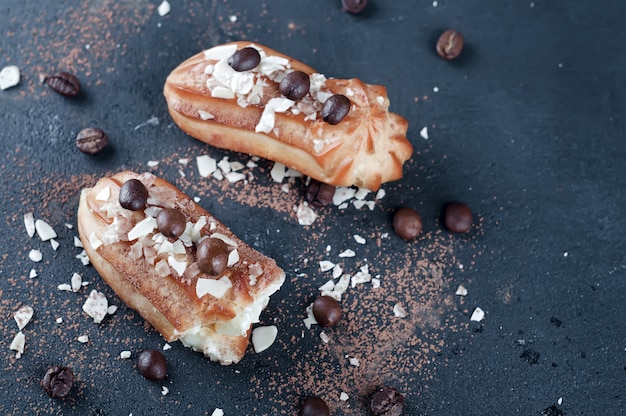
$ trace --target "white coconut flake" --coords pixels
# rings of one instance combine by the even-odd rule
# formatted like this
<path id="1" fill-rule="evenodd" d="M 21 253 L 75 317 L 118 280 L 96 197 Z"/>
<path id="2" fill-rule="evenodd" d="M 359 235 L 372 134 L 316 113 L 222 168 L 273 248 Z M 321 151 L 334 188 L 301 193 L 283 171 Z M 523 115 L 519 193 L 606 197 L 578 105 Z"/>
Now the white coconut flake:
<path id="1" fill-rule="evenodd" d="M 213 279 L 201 278 L 198 279 L 196 285 L 196 294 L 199 299 L 208 294 L 218 299 L 224 296 L 227 290 L 232 287 L 232 283 L 227 276 L 223 276 L 221 279 L 217 280 Z"/>
<path id="2" fill-rule="evenodd" d="M 85 250 L 82 250 L 79 254 L 75 256 L 76 258 L 80 260 L 83 265 L 86 266 L 90 264 L 90 261 L 88 256 L 87 255 Z"/>
<path id="3" fill-rule="evenodd" d="M 420 131 L 420 135 L 423 139 L 428 140 L 429 138 L 428 132 L 428 128 L 427 127 L 423 127 Z"/>
<path id="4" fill-rule="evenodd" d="M 371 191 L 369 189 L 365 188 L 358 188 L 354 195 L 354 198 L 358 200 L 364 200 Z"/>
<path id="5" fill-rule="evenodd" d="M 329 261 L 325 260 L 319 262 L 320 270 L 321 272 L 325 272 L 330 270 L 334 268 L 335 266 L 335 264 Z"/>
<path id="6" fill-rule="evenodd" d="M 168 1 L 164 0 L 158 7 L 157 11 L 158 11 L 159 16 L 163 17 L 164 16 L 170 13 L 171 9 L 171 7 Z"/>
<path id="7" fill-rule="evenodd" d="M 39 237 L 42 241 L 47 241 L 57 237 L 57 235 L 53 228 L 49 224 L 42 220 L 39 219 L 35 221 L 35 228 L 37 233 Z"/>
<path id="8" fill-rule="evenodd" d="M 479 307 L 476 307 L 472 314 L 470 318 L 471 321 L 479 322 L 483 320 L 485 316 L 485 312 Z"/>
<path id="9" fill-rule="evenodd" d="M 215 159 L 207 155 L 196 156 L 196 160 L 200 176 L 207 177 L 216 171 L 217 167 L 217 163 Z"/>
<path id="10" fill-rule="evenodd" d="M 278 332 L 277 326 L 271 325 L 269 326 L 264 326 L 255 328 L 252 332 L 252 336 L 251 338 L 254 349 L 257 354 L 267 349 L 275 342 Z"/>
<path id="11" fill-rule="evenodd" d="M 79 237 L 75 236 L 74 237 L 74 246 L 76 247 L 83 248 L 83 246 L 82 242 Z"/>
<path id="12" fill-rule="evenodd" d="M 359 235 L 355 234 L 353 237 L 355 241 L 359 244 L 366 244 L 366 239 Z"/>
<path id="13" fill-rule="evenodd" d="M 31 269 L 29 273 L 29 278 L 32 279 L 37 277 L 38 275 L 35 269 Z"/>
<path id="14" fill-rule="evenodd" d="M 21 306 L 14 314 L 14 318 L 20 331 L 29 323 L 34 314 L 33 308 L 29 306 Z"/>
<path id="15" fill-rule="evenodd" d="M 286 170 L 286 166 L 284 164 L 277 162 L 275 162 L 270 172 L 270 174 L 273 180 L 278 183 L 282 183 L 282 182 L 285 177 Z"/>
<path id="16" fill-rule="evenodd" d="M 152 217 L 147 217 L 135 225 L 128 233 L 127 237 L 130 242 L 141 237 L 144 237 L 150 233 L 156 228 L 157 228 L 156 219 Z"/>
<path id="17" fill-rule="evenodd" d="M 334 194 L 333 199 L 333 204 L 336 206 L 340 206 L 344 202 L 354 197 L 356 193 L 356 189 L 347 187 L 337 187 Z"/>
<path id="18" fill-rule="evenodd" d="M 96 236 L 95 232 L 92 232 L 89 237 L 89 243 L 93 250 L 97 250 L 99 247 L 103 245 L 102 241 Z"/>
<path id="19" fill-rule="evenodd" d="M 229 252 L 228 258 L 227 267 L 231 267 L 235 265 L 240 259 L 239 253 L 238 253 L 237 249 L 234 249 Z"/>
<path id="20" fill-rule="evenodd" d="M 19 84 L 20 80 L 20 72 L 18 67 L 14 65 L 10 65 L 5 67 L 0 70 L 0 90 L 5 90 L 9 88 L 13 87 Z"/>
<path id="21" fill-rule="evenodd" d="M 159 161 L 148 161 L 147 164 L 148 167 L 153 168 L 157 167 L 159 165 Z"/>
<path id="22" fill-rule="evenodd" d="M 349 395 L 346 393 L 342 391 L 340 394 L 340 400 L 345 402 L 346 401 L 349 399 Z"/>
<path id="23" fill-rule="evenodd" d="M 334 279 L 338 278 L 342 275 L 343 271 L 342 267 L 339 265 L 335 265 L 333 268 L 332 272 L 332 276 Z"/>
<path id="24" fill-rule="evenodd" d="M 210 238 L 216 238 L 221 240 L 225 243 L 233 247 L 237 248 L 238 244 L 232 239 L 221 233 L 220 233 L 214 232 L 216 233 L 211 234 Z"/>
<path id="25" fill-rule="evenodd" d="M 24 223 L 28 236 L 32 238 L 34 235 L 36 230 L 35 229 L 35 221 L 32 213 L 28 213 L 24 214 Z"/>
<path id="26" fill-rule="evenodd" d="M 78 291 L 82 286 L 82 276 L 77 273 L 73 273 L 72 277 L 71 278 L 71 290 L 74 292 L 78 292 Z"/>
<path id="27" fill-rule="evenodd" d="M 386 194 L 387 193 L 383 190 L 385 189 L 380 188 L 377 192 L 375 198 L 375 200 L 378 200 L 383 199 Z"/>
<path id="28" fill-rule="evenodd" d="M 356 253 L 352 250 L 351 249 L 347 249 L 337 255 L 342 258 L 355 257 Z"/>
<path id="29" fill-rule="evenodd" d="M 49 239 L 50 243 L 53 250 L 56 251 L 60 245 L 55 239 Z"/>
<path id="30" fill-rule="evenodd" d="M 237 49 L 237 45 L 231 45 L 220 45 L 204 51 L 205 59 L 210 60 L 220 60 L 229 58 Z"/>
<path id="31" fill-rule="evenodd" d="M 187 264 L 185 260 L 180 261 L 178 260 L 173 256 L 169 256 L 168 259 L 168 264 L 175 270 L 178 275 L 178 276 L 182 276 L 187 268 Z"/>
<path id="32" fill-rule="evenodd" d="M 298 205 L 296 215 L 297 213 L 298 223 L 303 226 L 309 226 L 315 222 L 317 215 L 313 209 L 309 207 L 308 203 L 305 202 Z"/>
<path id="33" fill-rule="evenodd" d="M 403 318 L 407 316 L 407 314 L 406 310 L 403 305 L 399 304 L 401 303 L 396 303 L 393 308 L 393 312 L 396 317 L 398 317 Z"/>
<path id="34" fill-rule="evenodd" d="M 9 347 L 11 351 L 12 350 L 17 352 L 16 353 L 15 358 L 18 359 L 23 355 L 25 346 L 25 336 L 20 330 L 15 336 L 11 343 Z"/>
<path id="35" fill-rule="evenodd" d="M 95 290 L 92 290 L 82 307 L 82 310 L 93 319 L 95 323 L 100 323 L 104 318 L 107 315 L 108 303 L 106 296 L 102 293 Z"/>
<path id="36" fill-rule="evenodd" d="M 123 359 L 127 359 L 131 357 L 131 351 L 125 350 L 120 352 L 120 358 Z"/>
<path id="37" fill-rule="evenodd" d="M 109 305 L 107 309 L 107 314 L 109 315 L 113 315 L 118 309 L 119 308 L 115 305 Z"/>
<path id="38" fill-rule="evenodd" d="M 211 416 L 224 416 L 224 413 L 222 409 L 218 408 L 217 408 L 212 412 Z"/>
<path id="39" fill-rule="evenodd" d="M 89 340 L 89 339 L 88 335 L 82 335 L 78 337 L 77 336 L 77 341 L 84 344 L 85 342 L 86 344 Z"/>
<path id="40" fill-rule="evenodd" d="M 31 249 L 28 255 L 30 260 L 34 262 L 39 262 L 42 260 L 43 256 L 41 252 L 41 251 L 35 249 Z"/>
<path id="41" fill-rule="evenodd" d="M 455 293 L 455 295 L 462 296 L 467 296 L 468 292 L 466 288 L 463 285 L 459 285 Z"/>
<path id="42" fill-rule="evenodd" d="M 375 289 L 380 287 L 380 279 L 378 278 L 372 278 L 371 282 L 372 284 L 372 288 Z"/>
<path id="43" fill-rule="evenodd" d="M 58 318 L 54 321 L 58 324 L 61 324 L 63 322 L 63 318 L 61 317 Z"/>
<path id="44" fill-rule="evenodd" d="M 323 330 L 320 334 L 320 337 L 322 341 L 326 344 L 329 342 L 330 342 L 330 338 Z"/>
<path id="45" fill-rule="evenodd" d="M 349 363 L 353 366 L 358 367 L 360 366 L 360 361 L 355 357 L 350 357 L 349 359 Z"/>
<path id="46" fill-rule="evenodd" d="M 333 280 L 329 280 L 324 284 L 317 289 L 321 291 L 322 292 L 331 291 L 334 289 L 335 285 L 334 281 Z"/>
<path id="47" fill-rule="evenodd" d="M 71 292 L 72 290 L 72 288 L 70 284 L 65 283 L 63 284 L 59 284 L 57 287 L 58 290 Z"/>
<path id="48" fill-rule="evenodd" d="M 242 173 L 238 172 L 230 172 L 226 174 L 225 173 L 225 177 L 229 183 L 234 183 L 242 181 L 246 179 L 246 175 Z"/>
<path id="49" fill-rule="evenodd" d="M 105 187 L 96 195 L 95 199 L 98 201 L 108 201 L 111 195 L 111 190 L 109 186 Z"/>

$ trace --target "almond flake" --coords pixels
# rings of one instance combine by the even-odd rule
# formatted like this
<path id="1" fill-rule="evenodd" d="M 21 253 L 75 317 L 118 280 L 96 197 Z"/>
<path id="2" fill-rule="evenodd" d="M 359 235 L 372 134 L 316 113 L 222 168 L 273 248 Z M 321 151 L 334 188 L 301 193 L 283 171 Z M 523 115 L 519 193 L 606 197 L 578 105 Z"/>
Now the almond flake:
<path id="1" fill-rule="evenodd" d="M 176 271 L 179 276 L 182 276 L 186 270 L 187 264 L 185 260 L 181 261 L 179 261 L 173 256 L 169 256 L 168 259 L 168 264 Z"/>
<path id="2" fill-rule="evenodd" d="M 333 199 L 333 204 L 336 206 L 340 206 L 343 202 L 347 201 L 355 196 L 356 192 L 355 188 L 343 187 L 337 187 L 334 194 Z"/>
<path id="3" fill-rule="evenodd" d="M 204 51 L 205 59 L 210 60 L 217 60 L 228 59 L 237 49 L 237 45 L 220 45 Z"/>
<path id="4" fill-rule="evenodd" d="M 38 276 L 36 271 L 35 269 L 31 269 L 29 274 L 29 278 L 32 279 Z"/>
<path id="5" fill-rule="evenodd" d="M 222 409 L 218 408 L 217 408 L 212 412 L 211 416 L 224 416 L 224 413 Z"/>
<path id="6" fill-rule="evenodd" d="M 58 318 L 54 321 L 58 324 L 61 324 L 63 322 L 63 318 L 61 317 Z"/>
<path id="7" fill-rule="evenodd" d="M 35 228 L 37 233 L 39 237 L 42 241 L 47 241 L 57 237 L 57 234 L 49 224 L 42 220 L 39 219 L 35 221 Z"/>
<path id="8" fill-rule="evenodd" d="M 386 194 L 386 193 L 381 187 L 376 194 L 375 199 L 375 200 L 379 200 L 383 198 Z"/>
<path id="9" fill-rule="evenodd" d="M 173 347 L 170 344 L 166 343 L 165 343 L 162 348 L 165 351 L 169 350 Z"/>
<path id="10" fill-rule="evenodd" d="M 298 223 L 303 226 L 309 226 L 313 224 L 317 218 L 317 215 L 313 209 L 309 207 L 308 203 L 305 202 L 298 205 L 296 215 L 297 213 Z"/>
<path id="11" fill-rule="evenodd" d="M 353 366 L 358 367 L 360 366 L 360 361 L 355 357 L 350 357 L 349 359 L 349 363 Z"/>
<path id="12" fill-rule="evenodd" d="M 109 186 L 105 187 L 96 195 L 95 199 L 98 201 L 102 201 L 104 202 L 108 201 L 111 195 L 111 190 Z"/>
<path id="13" fill-rule="evenodd" d="M 99 247 L 103 245 L 102 241 L 96 236 L 95 232 L 92 232 L 89 237 L 89 243 L 93 250 L 97 250 Z"/>
<path id="14" fill-rule="evenodd" d="M 17 310 L 14 314 L 14 318 L 20 331 L 28 324 L 33 316 L 34 312 L 33 308 L 29 306 L 23 306 Z"/>
<path id="15" fill-rule="evenodd" d="M 15 358 L 18 359 L 23 355 L 25 346 L 25 337 L 24 335 L 20 330 L 15 336 L 11 343 L 9 347 L 11 351 L 12 350 L 17 352 L 16 353 Z"/>
<path id="16" fill-rule="evenodd" d="M 82 242 L 79 237 L 75 236 L 74 237 L 74 246 L 76 247 L 83 248 L 83 246 Z"/>
<path id="17" fill-rule="evenodd" d="M 237 249 L 234 249 L 229 252 L 228 258 L 227 267 L 231 267 L 234 265 L 239 261 L 240 257 L 238 252 Z"/>
<path id="18" fill-rule="evenodd" d="M 323 331 L 320 333 L 320 337 L 323 342 L 327 344 L 330 340 L 330 337 Z"/>
<path id="19" fill-rule="evenodd" d="M 86 313 L 91 317 L 92 317 L 95 323 L 100 323 L 104 318 L 107 315 L 108 303 L 106 296 L 102 293 L 95 290 L 92 290 L 90 294 L 84 304 L 82 310 Z"/>
<path id="20" fill-rule="evenodd" d="M 171 12 L 171 7 L 168 1 L 164 0 L 158 7 L 157 11 L 158 11 L 159 16 L 163 17 L 164 16 Z"/>
<path id="21" fill-rule="evenodd" d="M 77 341 L 84 344 L 88 342 L 89 340 L 89 339 L 88 335 L 82 335 L 77 337 Z"/>
<path id="22" fill-rule="evenodd" d="M 132 241 L 139 238 L 147 235 L 152 232 L 156 227 L 157 229 L 156 219 L 152 217 L 147 217 L 135 225 L 128 233 L 127 237 L 129 241 Z"/>
<path id="23" fill-rule="evenodd" d="M 225 174 L 225 177 L 229 183 L 234 183 L 245 180 L 246 179 L 246 175 L 242 173 L 238 172 L 230 172 Z"/>
<path id="24" fill-rule="evenodd" d="M 161 394 L 164 396 L 168 394 L 169 393 L 169 389 L 165 386 L 162 386 L 162 389 Z"/>
<path id="25" fill-rule="evenodd" d="M 466 288 L 463 285 L 459 285 L 455 293 L 455 295 L 462 296 L 467 296 L 468 292 Z"/>
<path id="26" fill-rule="evenodd" d="M 427 127 L 423 127 L 420 131 L 420 135 L 423 139 L 428 140 L 429 138 L 428 132 L 428 128 Z"/>
<path id="27" fill-rule="evenodd" d="M 283 163 L 275 162 L 270 172 L 270 174 L 273 180 L 278 183 L 282 183 L 283 180 L 285 176 L 286 171 L 286 167 Z"/>
<path id="28" fill-rule="evenodd" d="M 400 303 L 396 303 L 393 308 L 393 312 L 396 317 L 398 317 L 403 318 L 407 316 L 407 313 L 405 308 Z"/>
<path id="29" fill-rule="evenodd" d="M 207 177 L 216 171 L 217 167 L 216 160 L 207 155 L 202 155 L 196 157 L 197 164 L 199 173 L 201 177 Z"/>
<path id="30" fill-rule="evenodd" d="M 30 260 L 34 262 L 39 262 L 41 261 L 43 257 L 41 252 L 38 250 L 34 249 L 30 251 L 28 255 Z"/>
<path id="31" fill-rule="evenodd" d="M 115 305 L 109 305 L 107 309 L 107 314 L 109 315 L 113 315 L 118 309 L 119 308 Z"/>
<path id="32" fill-rule="evenodd" d="M 71 292 L 72 290 L 72 288 L 70 284 L 65 283 L 63 284 L 59 284 L 57 287 L 58 290 L 66 291 Z"/>
<path id="33" fill-rule="evenodd" d="M 14 65 L 10 65 L 5 67 L 0 70 L 0 90 L 5 90 L 9 88 L 13 87 L 19 84 L 20 80 L 20 72 L 18 67 Z"/>
<path id="34" fill-rule="evenodd" d="M 347 401 L 349 398 L 348 394 L 342 391 L 340 394 L 340 400 L 343 401 Z"/>
<path id="35" fill-rule="evenodd" d="M 339 265 L 335 265 L 333 268 L 332 272 L 332 276 L 334 279 L 338 278 L 342 275 L 343 271 L 342 267 Z"/>
<path id="36" fill-rule="evenodd" d="M 371 284 L 372 282 L 372 289 L 379 288 L 381 283 L 379 278 L 372 278 Z"/>
<path id="37" fill-rule="evenodd" d="M 366 244 L 366 239 L 359 235 L 356 235 L 356 233 L 353 237 L 355 241 L 359 244 Z"/>
<path id="38" fill-rule="evenodd" d="M 310 329 L 312 324 L 318 324 L 312 312 L 313 304 L 311 303 L 306 309 L 307 316 L 303 321 L 304 324 L 307 329 Z"/>
<path id="39" fill-rule="evenodd" d="M 60 245 L 55 239 L 49 239 L 50 243 L 53 250 L 56 251 Z"/>
<path id="40" fill-rule="evenodd" d="M 347 249 L 337 255 L 342 258 L 351 257 L 355 257 L 356 253 L 352 250 L 351 249 Z"/>
<path id="41" fill-rule="evenodd" d="M 205 278 L 199 278 L 196 283 L 196 295 L 200 300 L 204 295 L 209 294 L 214 297 L 219 299 L 219 298 L 223 297 L 227 290 L 232 287 L 232 282 L 225 276 L 218 280 Z"/>
<path id="42" fill-rule="evenodd" d="M 159 162 L 157 161 L 148 161 L 147 164 L 148 167 L 153 168 L 158 166 L 159 164 Z"/>
<path id="43" fill-rule="evenodd" d="M 24 214 L 24 223 L 27 233 L 29 237 L 33 237 L 35 233 L 35 221 L 32 213 L 28 213 Z"/>
<path id="44" fill-rule="evenodd" d="M 277 326 L 271 325 L 270 326 L 256 327 L 252 332 L 252 342 L 255 352 L 259 353 L 266 350 L 273 344 L 276 339 L 278 332 Z"/>
<path id="45" fill-rule="evenodd" d="M 329 261 L 324 260 L 319 262 L 320 270 L 322 272 L 324 272 L 333 269 L 335 266 L 335 264 Z"/>
<path id="46" fill-rule="evenodd" d="M 127 359 L 131 357 L 131 351 L 125 350 L 120 353 L 120 358 L 123 359 Z"/>
<path id="47" fill-rule="evenodd" d="M 471 321 L 479 322 L 483 320 L 485 316 L 485 312 L 479 307 L 476 307 L 472 314 L 470 318 Z"/>
<path id="48" fill-rule="evenodd" d="M 335 285 L 334 281 L 332 280 L 331 279 L 317 289 L 323 292 L 330 291 L 331 291 L 334 289 Z"/>
<path id="49" fill-rule="evenodd" d="M 80 274 L 74 273 L 71 278 L 71 288 L 73 292 L 78 292 L 78 291 L 82 286 L 82 278 Z"/>
<path id="50" fill-rule="evenodd" d="M 356 198 L 358 200 L 364 200 L 365 198 L 371 191 L 365 188 L 358 188 L 358 189 L 355 193 L 354 198 Z"/>
<path id="51" fill-rule="evenodd" d="M 199 109 L 198 112 L 198 114 L 203 121 L 210 120 L 214 119 L 215 117 L 214 115 L 206 111 Z"/>

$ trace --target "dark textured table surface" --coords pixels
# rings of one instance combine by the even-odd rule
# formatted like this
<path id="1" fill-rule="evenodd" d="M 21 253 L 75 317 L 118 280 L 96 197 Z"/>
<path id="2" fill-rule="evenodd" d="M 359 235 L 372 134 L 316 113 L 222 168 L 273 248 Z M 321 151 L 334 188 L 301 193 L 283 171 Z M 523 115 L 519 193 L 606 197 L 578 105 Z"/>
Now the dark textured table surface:
<path id="1" fill-rule="evenodd" d="M 20 85 L 0 92 L 0 179 L 3 238 L 0 244 L 0 414 L 127 415 L 210 415 L 218 407 L 227 415 L 295 414 L 302 399 L 315 393 L 327 400 L 334 415 L 367 415 L 367 396 L 381 385 L 396 387 L 406 398 L 405 415 L 617 415 L 626 413 L 626 246 L 623 241 L 626 228 L 626 114 L 625 2 L 612 1 L 372 1 L 361 16 L 343 12 L 339 1 L 172 1 L 169 15 L 158 15 L 158 0 L 28 2 L 5 0 L 0 5 L 0 66 L 17 65 L 22 73 Z M 415 150 L 402 180 L 384 185 L 385 195 L 372 209 L 325 207 L 311 227 L 299 226 L 293 208 L 305 198 L 299 178 L 285 192 L 268 177 L 272 163 L 260 160 L 252 182 L 231 184 L 199 177 L 194 157 L 205 154 L 246 164 L 250 157 L 209 147 L 183 134 L 170 119 L 161 91 L 166 75 L 184 59 L 208 47 L 240 38 L 258 42 L 292 56 L 335 78 L 354 78 L 387 86 L 392 110 L 409 119 L 408 136 Z M 163 348 L 163 339 L 110 291 L 92 267 L 80 264 L 74 244 L 78 192 L 100 177 L 124 169 L 150 171 L 175 183 L 260 251 L 275 258 L 287 273 L 287 281 L 263 313 L 261 323 L 279 327 L 277 342 L 261 354 L 250 350 L 238 365 L 220 366 L 174 342 L 165 354 L 170 370 L 165 382 L 150 382 L 139 375 L 133 360 L 143 348 Z M 318 270 L 321 259 L 341 264 L 347 273 L 356 274 L 363 265 L 382 282 L 377 290 L 368 282 L 349 289 L 343 297 L 344 319 L 338 327 L 325 330 L 331 341 L 322 343 L 320 327 L 304 328 L 304 310 L 330 276 Z M 50 399 L 38 384 L 46 369 L 54 364 L 72 367 L 77 378 L 72 392 L 66 400 Z M 455 199 L 471 205 L 476 225 L 468 235 L 450 235 L 441 224 L 441 207 Z M 424 218 L 424 232 L 416 241 L 405 243 L 392 233 L 390 218 L 399 206 L 413 206 Z M 61 97 L 39 82 L 40 73 L 69 70 L 80 78 L 84 91 L 75 99 Z M 91 126 L 103 128 L 110 136 L 111 148 L 94 158 L 78 152 L 73 143 L 78 131 Z M 435 38 L 448 27 L 463 32 L 467 44 L 460 58 L 448 63 L 434 53 Z M 98 326 L 80 310 L 90 289 L 101 290 L 119 309 Z M 59 249 L 26 235 L 22 218 L 28 212 L 55 227 Z M 27 349 L 19 360 L 9 346 L 18 330 L 12 314 L 23 305 L 34 307 L 34 317 L 24 329 Z M 90 284 L 73 294 L 56 289 L 77 272 Z M 37 264 L 28 259 L 30 249 L 40 249 L 44 259 Z M 486 312 L 482 322 L 469 321 L 476 306 Z M 407 309 L 406 318 L 393 315 L 396 303 Z M 352 259 L 337 256 L 348 247 L 357 253 Z M 467 288 L 467 297 L 454 295 L 459 284 Z M 356 244 L 353 234 L 364 236 L 367 244 Z M 131 351 L 131 359 L 120 359 L 123 350 Z M 349 357 L 357 358 L 361 366 L 350 365 Z M 87 344 L 76 340 L 88 334 Z M 428 139 L 419 133 L 427 126 Z"/>

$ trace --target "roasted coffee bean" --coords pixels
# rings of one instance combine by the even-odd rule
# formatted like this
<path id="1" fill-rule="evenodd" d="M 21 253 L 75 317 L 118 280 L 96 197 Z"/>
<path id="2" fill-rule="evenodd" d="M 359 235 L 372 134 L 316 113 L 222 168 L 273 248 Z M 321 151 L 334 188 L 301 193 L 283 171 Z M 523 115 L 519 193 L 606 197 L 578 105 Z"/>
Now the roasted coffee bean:
<path id="1" fill-rule="evenodd" d="M 228 263 L 229 251 L 227 244 L 219 238 L 206 238 L 198 244 L 197 253 L 197 259 L 198 265 L 201 271 L 209 275 L 216 276 L 222 273 L 226 268 Z"/>
<path id="2" fill-rule="evenodd" d="M 372 416 L 400 416 L 403 410 L 405 401 L 403 396 L 395 389 L 390 387 L 382 387 L 372 394 L 370 402 L 370 412 Z"/>
<path id="3" fill-rule="evenodd" d="M 301 71 L 294 71 L 284 76 L 279 85 L 279 92 L 288 99 L 295 101 L 299 100 L 306 96 L 310 88 L 310 80 L 309 75 Z"/>
<path id="4" fill-rule="evenodd" d="M 172 208 L 163 208 L 158 214 L 156 218 L 157 226 L 160 232 L 165 236 L 169 238 L 176 238 L 182 235 L 186 227 L 186 218 L 179 210 Z"/>
<path id="5" fill-rule="evenodd" d="M 81 85 L 78 79 L 73 75 L 67 72 L 61 71 L 52 75 L 46 76 L 43 82 L 59 94 L 70 97 L 73 97 L 78 95 L 81 89 Z"/>
<path id="6" fill-rule="evenodd" d="M 457 233 L 465 233 L 471 230 L 473 219 L 471 209 L 465 204 L 457 202 L 454 202 L 447 205 L 444 216 L 444 222 L 446 227 L 450 232 Z"/>
<path id="7" fill-rule="evenodd" d="M 306 194 L 306 198 L 308 202 L 315 206 L 325 206 L 332 202 L 336 189 L 336 187 L 316 180 L 312 179 L 307 188 Z"/>
<path id="8" fill-rule="evenodd" d="M 250 70 L 254 68 L 259 65 L 261 58 L 258 50 L 252 47 L 246 47 L 236 51 L 228 60 L 228 64 L 237 72 L 242 72 Z"/>
<path id="9" fill-rule="evenodd" d="M 41 383 L 44 390 L 51 398 L 65 398 L 70 394 L 74 379 L 73 372 L 69 368 L 61 366 L 51 366 L 46 372 Z"/>
<path id="10" fill-rule="evenodd" d="M 301 416 L 329 416 L 330 414 L 329 408 L 325 401 L 318 397 L 313 396 L 304 400 L 301 406 L 299 414 Z"/>
<path id="11" fill-rule="evenodd" d="M 137 179 L 130 179 L 123 184 L 119 193 L 119 203 L 124 208 L 133 211 L 137 211 L 145 208 L 148 197 L 148 192 L 142 182 Z"/>
<path id="12" fill-rule="evenodd" d="M 323 327 L 327 327 L 336 325 L 339 323 L 341 316 L 341 307 L 338 301 L 329 296 L 318 296 L 314 301 L 312 310 L 315 318 L 319 325 Z"/>
<path id="13" fill-rule="evenodd" d="M 108 138 L 106 134 L 102 129 L 96 128 L 86 128 L 79 132 L 76 138 L 76 145 L 79 150 L 84 153 L 89 154 L 95 154 L 101 151 L 107 146 L 108 142 Z"/>
<path id="14" fill-rule="evenodd" d="M 436 47 L 437 52 L 439 56 L 445 59 L 450 60 L 457 58 L 461 52 L 463 48 L 464 44 L 464 39 L 461 33 L 452 30 L 447 30 L 442 34 L 438 40 Z"/>
<path id="15" fill-rule="evenodd" d="M 421 216 L 414 210 L 407 207 L 399 208 L 394 215 L 392 225 L 395 233 L 401 238 L 406 241 L 416 238 L 421 233 L 423 226 Z"/>
<path id="16" fill-rule="evenodd" d="M 350 110 L 351 104 L 350 100 L 346 96 L 339 94 L 335 94 L 328 98 L 326 102 L 323 105 L 321 112 L 322 117 L 324 121 L 332 125 L 336 125 L 343 120 Z"/>
<path id="17" fill-rule="evenodd" d="M 167 363 L 165 357 L 157 350 L 152 349 L 143 351 L 138 355 L 137 362 L 137 366 L 140 373 L 144 377 L 154 381 L 160 381 L 165 379 L 167 375 Z"/>
<path id="18" fill-rule="evenodd" d="M 367 5 L 367 0 L 342 0 L 342 9 L 345 11 L 353 14 L 357 14 L 363 11 L 363 10 Z"/>

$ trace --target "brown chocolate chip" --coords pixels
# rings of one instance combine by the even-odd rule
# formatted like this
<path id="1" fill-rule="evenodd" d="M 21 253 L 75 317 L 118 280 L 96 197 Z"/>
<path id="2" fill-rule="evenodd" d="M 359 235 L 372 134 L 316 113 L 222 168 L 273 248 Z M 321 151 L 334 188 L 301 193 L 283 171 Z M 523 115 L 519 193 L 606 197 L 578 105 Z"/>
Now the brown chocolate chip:
<path id="1" fill-rule="evenodd" d="M 421 233 L 423 225 L 420 215 L 413 209 L 407 207 L 399 208 L 394 215 L 392 225 L 395 233 L 401 238 L 406 241 L 414 239 Z"/>
<path id="2" fill-rule="evenodd" d="M 357 14 L 363 11 L 363 10 L 367 5 L 367 0 L 342 0 L 342 9 L 345 11 L 353 14 Z"/>
<path id="3" fill-rule="evenodd" d="M 471 230 L 473 219 L 471 209 L 465 204 L 457 202 L 454 202 L 447 205 L 444 216 L 445 227 L 451 232 L 456 233 L 465 233 Z"/>
<path id="4" fill-rule="evenodd" d="M 331 125 L 335 125 L 342 121 L 350 111 L 351 103 L 349 99 L 345 96 L 341 94 L 334 94 L 326 100 L 326 101 L 323 105 L 321 112 L 322 118 L 323 120 Z"/>
<path id="5" fill-rule="evenodd" d="M 436 45 L 436 49 L 439 56 L 447 60 L 451 60 L 457 58 L 461 52 L 463 48 L 464 43 L 464 39 L 462 34 L 453 30 L 447 30 L 440 36 Z"/>
<path id="6" fill-rule="evenodd" d="M 236 52 L 228 58 L 228 63 L 234 70 L 238 72 L 242 72 L 250 70 L 254 68 L 259 65 L 261 59 L 259 51 L 255 48 L 251 47 L 246 47 L 236 51 Z"/>
<path id="7" fill-rule="evenodd" d="M 310 87 L 310 80 L 309 75 L 301 71 L 294 71 L 284 76 L 279 85 L 279 92 L 288 99 L 295 101 L 299 100 L 305 97 L 309 91 Z"/>
<path id="8" fill-rule="evenodd" d="M 315 318 L 319 325 L 323 327 L 327 327 L 336 325 L 339 323 L 341 316 L 341 307 L 338 301 L 329 296 L 318 296 L 313 303 L 312 311 Z"/>
<path id="9" fill-rule="evenodd" d="M 405 401 L 403 396 L 395 389 L 390 387 L 381 387 L 372 394 L 370 402 L 370 412 L 372 416 L 400 416 L 403 410 Z"/>
<path id="10" fill-rule="evenodd" d="M 74 379 L 73 371 L 70 368 L 61 366 L 51 366 L 46 372 L 41 383 L 44 390 L 51 398 L 65 398 L 70 394 Z"/>
<path id="11" fill-rule="evenodd" d="M 319 397 L 312 396 L 308 398 L 303 401 L 300 409 L 299 416 L 329 416 L 330 414 L 329 408 L 325 401 Z"/>
<path id="12" fill-rule="evenodd" d="M 167 375 L 167 363 L 165 357 L 157 350 L 152 349 L 143 351 L 138 355 L 137 362 L 137 366 L 141 375 L 153 381 L 160 381 L 165 379 Z"/>
<path id="13" fill-rule="evenodd" d="M 81 85 L 79 80 L 72 74 L 67 72 L 61 71 L 53 75 L 49 75 L 44 78 L 43 82 L 59 94 L 70 97 L 73 97 L 78 95 L 81 89 Z"/>
<path id="14" fill-rule="evenodd" d="M 156 218 L 157 227 L 163 235 L 169 238 L 177 238 L 184 233 L 186 226 L 186 218 L 179 210 L 172 208 L 163 208 L 158 214 Z"/>
<path id="15" fill-rule="evenodd" d="M 123 184 L 119 193 L 119 202 L 122 207 L 133 211 L 137 211 L 145 208 L 148 197 L 148 192 L 142 182 L 137 179 L 130 179 Z"/>
<path id="16" fill-rule="evenodd" d="M 306 193 L 306 198 L 308 202 L 315 206 L 325 206 L 331 203 L 333 199 L 336 190 L 335 186 L 331 185 L 312 179 L 307 188 Z"/>
<path id="17" fill-rule="evenodd" d="M 108 142 L 108 138 L 106 134 L 102 129 L 96 128 L 86 128 L 79 132 L 76 138 L 76 145 L 79 150 L 84 153 L 89 154 L 95 154 L 101 151 L 107 146 Z"/>
<path id="18" fill-rule="evenodd" d="M 197 259 L 198 265 L 201 271 L 209 275 L 216 276 L 222 273 L 226 269 L 228 262 L 229 251 L 226 243 L 220 239 L 216 238 L 206 238 L 198 244 L 197 253 Z"/>

